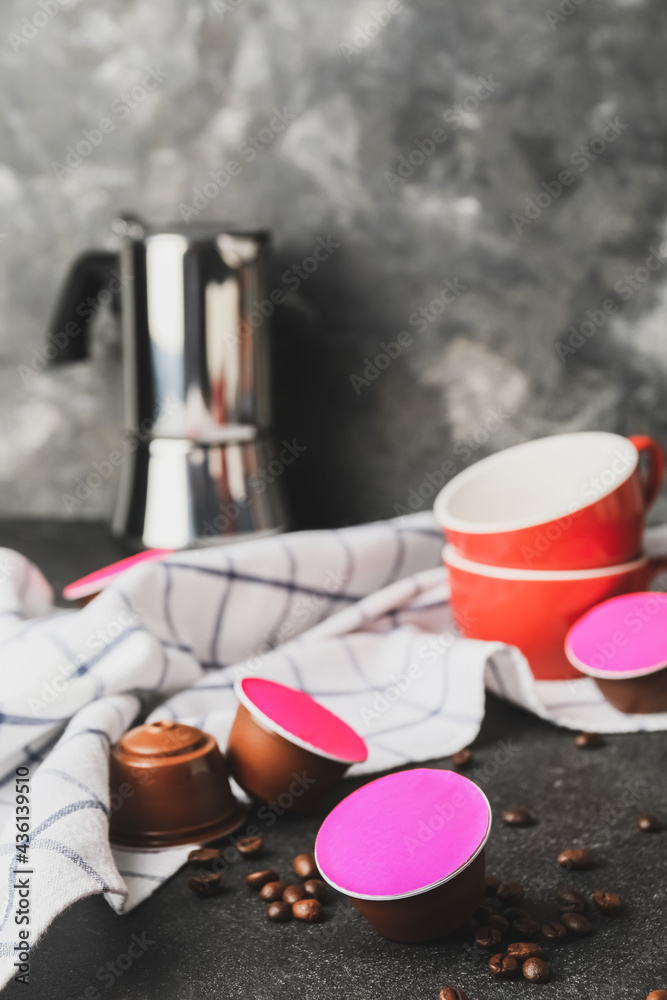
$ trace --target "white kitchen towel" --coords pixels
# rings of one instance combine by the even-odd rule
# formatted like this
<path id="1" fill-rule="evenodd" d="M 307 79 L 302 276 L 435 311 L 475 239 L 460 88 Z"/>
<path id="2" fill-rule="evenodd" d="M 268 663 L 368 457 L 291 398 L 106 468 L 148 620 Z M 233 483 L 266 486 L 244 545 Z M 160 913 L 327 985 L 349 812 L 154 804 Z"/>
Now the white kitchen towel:
<path id="1" fill-rule="evenodd" d="M 367 773 L 452 754 L 474 740 L 483 718 L 485 687 L 562 726 L 609 732 L 667 728 L 667 715 L 623 716 L 606 704 L 592 681 L 535 682 L 522 655 L 504 646 L 459 638 L 450 612 L 448 576 L 441 564 L 442 535 L 430 513 L 340 530 L 307 532 L 176 553 L 161 562 L 135 566 L 81 611 L 54 610 L 49 586 L 33 564 L 11 550 L 0 550 L 0 850 L 0 985 L 19 972 L 20 931 L 28 928 L 31 947 L 58 913 L 83 896 L 102 892 L 119 914 L 136 906 L 182 865 L 190 848 L 145 853 L 109 847 L 108 822 L 116 793 L 108 787 L 108 747 L 139 718 L 170 718 L 205 728 L 224 746 L 237 705 L 232 687 L 236 678 L 257 672 L 308 691 L 356 728 L 369 744 L 369 759 L 352 773 Z M 31 923 L 18 923 L 27 912 Z"/>

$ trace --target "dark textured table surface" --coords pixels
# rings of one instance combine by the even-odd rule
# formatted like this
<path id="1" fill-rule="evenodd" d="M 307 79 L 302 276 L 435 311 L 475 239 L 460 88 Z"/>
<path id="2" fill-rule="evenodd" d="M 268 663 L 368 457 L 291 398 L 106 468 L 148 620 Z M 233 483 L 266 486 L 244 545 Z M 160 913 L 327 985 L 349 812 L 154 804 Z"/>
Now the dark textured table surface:
<path id="1" fill-rule="evenodd" d="M 119 918 L 100 896 L 81 901 L 57 919 L 33 954 L 30 989 L 12 983 L 5 991 L 7 998 L 33 996 L 43 1000 L 107 997 L 113 1000 L 214 1000 L 303 998 L 307 1000 L 436 1000 L 440 986 L 449 983 L 465 990 L 471 1000 L 533 993 L 559 1000 L 645 998 L 650 990 L 667 987 L 667 831 L 649 835 L 636 830 L 636 816 L 643 811 L 655 812 L 667 822 L 667 735 L 646 733 L 606 737 L 602 748 L 583 752 L 574 745 L 573 735 L 490 697 L 486 718 L 473 747 L 474 761 L 468 775 L 481 784 L 494 809 L 495 821 L 488 845 L 488 869 L 504 878 L 524 883 L 527 907 L 544 920 L 557 917 L 552 895 L 560 887 L 575 885 L 587 893 L 597 888 L 616 890 L 624 899 L 624 912 L 616 919 L 595 915 L 595 936 L 548 947 L 554 977 L 550 983 L 536 987 L 523 980 L 500 983 L 490 979 L 484 954 L 471 947 L 471 934 L 459 933 L 449 941 L 417 947 L 392 943 L 377 937 L 342 897 L 331 898 L 323 925 L 273 925 L 264 920 L 263 905 L 244 885 L 244 876 L 257 864 L 241 859 L 230 866 L 225 894 L 207 901 L 192 897 L 183 870 L 134 912 Z M 0 526 L 0 544 L 16 547 L 35 560 L 56 587 L 123 554 L 101 526 L 6 523 Z M 266 864 L 287 877 L 294 854 L 311 848 L 325 808 L 314 816 L 281 818 L 266 834 Z M 575 846 L 589 847 L 598 859 L 594 871 L 563 873 L 554 860 L 562 849 Z M 501 809 L 515 804 L 530 808 L 538 822 L 529 829 L 507 828 L 500 820 Z M 137 936 L 145 948 L 124 972 L 115 964 Z M 346 781 L 338 793 L 342 797 L 356 785 Z M 438 760 L 432 766 L 451 766 L 451 760 Z"/>

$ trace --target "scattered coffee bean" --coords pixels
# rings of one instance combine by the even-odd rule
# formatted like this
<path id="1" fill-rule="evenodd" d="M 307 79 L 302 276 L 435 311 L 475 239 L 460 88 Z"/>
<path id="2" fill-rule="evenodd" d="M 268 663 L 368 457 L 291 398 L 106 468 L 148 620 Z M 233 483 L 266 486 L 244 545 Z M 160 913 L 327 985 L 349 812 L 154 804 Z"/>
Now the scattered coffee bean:
<path id="1" fill-rule="evenodd" d="M 509 929 L 509 922 L 505 917 L 498 914 L 491 914 L 486 921 L 487 925 L 496 929 L 502 934 L 506 934 Z"/>
<path id="2" fill-rule="evenodd" d="M 542 925 L 541 932 L 542 936 L 549 941 L 555 941 L 562 940 L 567 934 L 566 926 L 558 921 L 553 921 Z"/>
<path id="3" fill-rule="evenodd" d="M 522 970 L 524 978 L 534 983 L 545 983 L 550 979 L 551 971 L 550 965 L 542 959 L 537 957 L 528 959 L 523 963 Z"/>
<path id="4" fill-rule="evenodd" d="M 210 897 L 218 895 L 222 890 L 224 881 L 222 875 L 218 873 L 210 873 L 204 872 L 194 876 L 188 880 L 188 887 L 200 897 Z"/>
<path id="5" fill-rule="evenodd" d="M 488 963 L 489 970 L 494 977 L 498 979 L 507 979 L 511 978 L 516 974 L 518 967 L 518 962 L 514 957 L 500 953 L 491 957 Z"/>
<path id="6" fill-rule="evenodd" d="M 518 882 L 504 882 L 497 888 L 497 896 L 504 903 L 512 905 L 520 902 L 524 897 L 524 889 Z"/>
<path id="7" fill-rule="evenodd" d="M 644 832 L 657 832 L 661 830 L 661 825 L 660 821 L 656 816 L 649 814 L 643 814 L 638 817 L 637 822 L 638 828 Z"/>
<path id="8" fill-rule="evenodd" d="M 485 895 L 495 895 L 500 884 L 502 881 L 492 874 L 486 874 L 485 876 L 484 891 Z"/>
<path id="9" fill-rule="evenodd" d="M 533 825 L 534 819 L 528 810 L 521 808 L 511 808 L 505 810 L 502 814 L 502 820 L 506 825 L 518 827 L 527 827 Z"/>
<path id="10" fill-rule="evenodd" d="M 308 879 L 316 877 L 319 875 L 314 855 L 310 853 L 302 853 L 295 857 L 293 863 L 293 869 L 296 875 L 303 879 Z"/>
<path id="11" fill-rule="evenodd" d="M 490 907 L 482 904 L 475 911 L 473 915 L 474 919 L 480 924 L 485 924 L 487 920 L 492 914 L 493 912 Z"/>
<path id="12" fill-rule="evenodd" d="M 244 857 L 253 858 L 258 856 L 263 852 L 264 842 L 261 836 L 245 837 L 236 841 L 236 848 Z"/>
<path id="13" fill-rule="evenodd" d="M 521 918 L 529 918 L 533 915 L 529 911 L 521 907 L 515 906 L 509 906 L 504 911 L 504 916 L 511 921 Z"/>
<path id="14" fill-rule="evenodd" d="M 285 890 L 287 887 L 287 883 L 280 881 L 271 881 L 264 884 L 260 890 L 260 898 L 267 902 L 272 902 L 281 901 Z"/>
<path id="15" fill-rule="evenodd" d="M 315 878 L 305 881 L 303 887 L 307 895 L 307 896 L 315 898 L 321 902 L 326 898 L 328 894 L 326 885 L 322 880 Z"/>
<path id="16" fill-rule="evenodd" d="M 567 930 L 565 926 L 558 921 L 553 921 L 543 925 L 541 929 L 541 933 L 544 938 L 550 941 L 556 941 L 561 940 L 567 935 Z"/>
<path id="17" fill-rule="evenodd" d="M 560 921 L 570 932 L 578 936 L 588 936 L 595 932 L 595 928 L 591 921 L 584 915 L 576 912 L 566 912 L 561 915 Z"/>
<path id="18" fill-rule="evenodd" d="M 542 958 L 544 955 L 544 949 L 538 944 L 530 942 L 517 942 L 509 944 L 507 951 L 508 955 L 513 957 L 521 961 L 524 961 L 530 958 Z"/>
<path id="19" fill-rule="evenodd" d="M 266 911 L 266 915 L 269 920 L 280 923 L 288 921 L 292 918 L 292 908 L 289 903 L 281 901 L 277 901 L 269 904 Z"/>
<path id="20" fill-rule="evenodd" d="M 188 856 L 188 863 L 194 867 L 211 871 L 215 869 L 216 865 L 220 860 L 221 854 L 219 850 L 214 848 L 199 848 L 190 852 Z"/>
<path id="21" fill-rule="evenodd" d="M 467 767 L 472 763 L 473 757 L 472 752 L 467 749 L 463 749 L 452 756 L 452 761 L 455 766 L 463 769 Z"/>
<path id="22" fill-rule="evenodd" d="M 597 910 L 603 914 L 608 916 L 612 916 L 618 914 L 622 907 L 621 899 L 616 893 L 598 890 L 592 894 L 592 900 Z"/>
<path id="23" fill-rule="evenodd" d="M 576 848 L 578 849 L 569 849 L 562 852 L 558 855 L 557 861 L 561 868 L 576 870 L 583 870 L 593 868 L 595 861 L 592 852 L 586 849 Z"/>
<path id="24" fill-rule="evenodd" d="M 477 929 L 474 935 L 474 941 L 477 946 L 489 951 L 494 951 L 497 947 L 501 940 L 501 934 L 499 930 L 489 926 L 485 926 Z"/>
<path id="25" fill-rule="evenodd" d="M 667 990 L 655 990 L 647 995 L 646 1000 L 667 1000 Z"/>
<path id="26" fill-rule="evenodd" d="M 268 883 L 279 881 L 279 876 L 277 872 L 273 870 L 263 870 L 254 872 L 248 875 L 245 880 L 247 885 L 252 889 L 259 890 Z"/>
<path id="27" fill-rule="evenodd" d="M 321 922 L 324 918 L 324 912 L 321 903 L 317 900 L 313 898 L 307 898 L 294 903 L 292 907 L 293 916 L 297 919 L 310 923 Z"/>
<path id="28" fill-rule="evenodd" d="M 599 733 L 591 732 L 580 732 L 575 738 L 575 743 L 577 747 L 584 749 L 595 749 L 604 745 L 604 742 Z"/>
<path id="29" fill-rule="evenodd" d="M 514 920 L 512 926 L 514 931 L 522 937 L 527 937 L 529 938 L 537 936 L 540 930 L 540 924 L 530 916 L 526 917 L 521 917 Z"/>
<path id="30" fill-rule="evenodd" d="M 587 908 L 587 901 L 583 894 L 574 888 L 567 888 L 557 892 L 555 898 L 558 909 L 561 913 L 568 912 L 576 912 L 583 913 Z"/>
<path id="31" fill-rule="evenodd" d="M 282 901 L 291 905 L 306 898 L 307 894 L 305 888 L 299 884 L 292 885 L 288 885 L 285 889 L 282 895 Z"/>
<path id="32" fill-rule="evenodd" d="M 439 993 L 439 1000 L 469 1000 L 468 995 L 462 990 L 458 988 L 450 986 L 443 986 Z"/>

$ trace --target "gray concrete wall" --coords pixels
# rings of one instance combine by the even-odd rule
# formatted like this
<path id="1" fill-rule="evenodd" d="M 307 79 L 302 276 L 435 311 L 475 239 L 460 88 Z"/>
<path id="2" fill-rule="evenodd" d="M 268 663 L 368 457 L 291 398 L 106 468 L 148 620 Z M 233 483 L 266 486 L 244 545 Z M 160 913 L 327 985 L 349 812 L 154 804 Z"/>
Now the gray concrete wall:
<path id="1" fill-rule="evenodd" d="M 273 325 L 276 345 L 277 432 L 307 446 L 287 481 L 301 524 L 338 523 L 389 515 L 448 460 L 460 468 L 493 450 L 552 431 L 593 428 L 655 433 L 667 443 L 667 269 L 655 252 L 667 241 L 667 86 L 664 51 L 667 11 L 660 0 L 482 0 L 335 0 L 68 0 L 5 0 L 0 15 L 0 513 L 68 516 L 62 498 L 117 446 L 121 431 L 120 351 L 112 322 L 99 318 L 90 362 L 41 371 L 45 326 L 70 260 L 87 246 L 113 247 L 112 220 L 118 209 L 134 210 L 155 221 L 178 217 L 209 178 L 234 159 L 242 168 L 196 216 L 268 225 L 276 235 L 273 285 L 289 293 Z M 114 474 L 76 510 L 77 518 L 108 515 L 117 485 Z M 78 165 L 68 168 L 65 155 L 106 117 L 114 126 Z M 340 244 L 305 281 L 294 277 L 319 237 Z M 404 330 L 402 352 L 376 377 L 367 363 Z M 154 89 L 133 94 L 152 69 Z M 289 122 L 270 131 L 276 108 Z"/>

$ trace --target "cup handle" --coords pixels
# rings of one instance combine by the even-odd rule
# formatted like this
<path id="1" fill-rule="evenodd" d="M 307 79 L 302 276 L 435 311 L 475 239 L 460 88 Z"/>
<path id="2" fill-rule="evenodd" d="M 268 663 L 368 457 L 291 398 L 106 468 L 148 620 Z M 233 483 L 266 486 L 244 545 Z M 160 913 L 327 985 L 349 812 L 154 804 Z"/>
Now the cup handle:
<path id="1" fill-rule="evenodd" d="M 665 459 L 663 451 L 659 443 L 649 436 L 643 435 L 635 435 L 629 437 L 630 442 L 635 446 L 640 454 L 646 453 L 648 457 L 648 468 L 646 472 L 641 478 L 641 482 L 645 508 L 648 509 L 654 502 L 661 488 L 665 469 Z"/>

